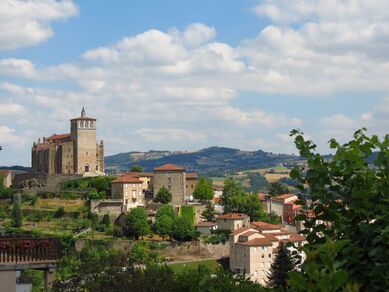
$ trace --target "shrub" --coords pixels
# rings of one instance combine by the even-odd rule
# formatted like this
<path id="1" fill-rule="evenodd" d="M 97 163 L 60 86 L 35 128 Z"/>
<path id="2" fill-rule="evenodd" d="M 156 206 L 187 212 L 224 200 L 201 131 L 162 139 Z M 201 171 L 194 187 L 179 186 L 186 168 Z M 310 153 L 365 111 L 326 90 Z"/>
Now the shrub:
<path id="1" fill-rule="evenodd" d="M 64 216 L 65 214 L 64 206 L 63 208 L 62 206 L 58 208 L 54 214 L 55 219 L 56 218 L 60 218 Z"/>

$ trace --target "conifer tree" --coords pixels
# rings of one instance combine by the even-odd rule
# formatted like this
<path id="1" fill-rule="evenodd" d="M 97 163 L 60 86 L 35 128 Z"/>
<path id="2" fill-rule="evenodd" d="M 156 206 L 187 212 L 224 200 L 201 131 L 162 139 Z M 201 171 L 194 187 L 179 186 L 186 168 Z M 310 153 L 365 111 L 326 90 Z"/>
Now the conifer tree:
<path id="1" fill-rule="evenodd" d="M 295 265 L 290 253 L 288 249 L 285 244 L 281 242 L 278 248 L 278 252 L 270 268 L 268 276 L 268 280 L 267 284 L 271 287 L 283 291 L 287 291 L 288 273 L 294 270 Z"/>
<path id="2" fill-rule="evenodd" d="M 215 220 L 215 209 L 212 203 L 213 202 L 208 201 L 205 209 L 201 214 L 203 218 L 207 221 L 212 222 Z"/>
<path id="3" fill-rule="evenodd" d="M 12 212 L 12 226 L 15 227 L 21 227 L 22 223 L 22 217 L 20 205 L 18 202 L 14 202 Z"/>

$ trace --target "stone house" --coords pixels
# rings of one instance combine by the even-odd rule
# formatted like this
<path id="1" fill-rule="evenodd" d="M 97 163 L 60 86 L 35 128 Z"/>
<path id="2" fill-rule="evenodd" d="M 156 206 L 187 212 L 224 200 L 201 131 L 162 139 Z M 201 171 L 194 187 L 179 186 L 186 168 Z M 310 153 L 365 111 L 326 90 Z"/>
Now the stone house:
<path id="1" fill-rule="evenodd" d="M 186 176 L 186 195 L 190 197 L 191 198 L 193 197 L 193 193 L 198 181 L 198 175 L 199 174 L 191 172 L 193 173 L 186 173 L 185 178 Z"/>
<path id="2" fill-rule="evenodd" d="M 229 213 L 221 215 L 220 215 L 216 217 L 216 221 L 219 230 L 230 230 L 232 231 L 239 228 L 244 227 L 249 227 L 250 223 L 250 217 L 245 214 L 241 213 Z"/>
<path id="3" fill-rule="evenodd" d="M 254 222 L 251 227 L 245 227 L 239 228 L 233 231 L 230 236 L 230 271 L 241 273 L 251 280 L 262 285 L 266 285 L 270 268 L 277 252 L 277 249 L 281 241 L 286 242 L 290 241 L 300 246 L 306 243 L 305 237 L 296 233 L 290 233 L 283 229 L 282 226 L 274 225 L 262 222 Z"/>
<path id="4" fill-rule="evenodd" d="M 267 211 L 268 213 L 272 213 L 272 212 L 281 217 L 283 223 L 284 221 L 285 223 L 285 219 L 284 212 L 285 208 L 284 206 L 289 203 L 294 202 L 298 200 L 298 196 L 294 194 L 284 194 L 279 196 L 271 198 L 267 201 Z"/>
<path id="5" fill-rule="evenodd" d="M 122 199 L 123 209 L 124 212 L 136 207 L 141 206 L 145 206 L 145 201 L 143 189 L 143 181 L 137 178 L 129 176 L 122 175 L 111 183 L 111 193 L 113 199 Z"/>
<path id="6" fill-rule="evenodd" d="M 214 231 L 218 229 L 217 223 L 213 222 L 200 222 L 195 225 L 196 230 L 200 232 L 202 234 L 208 235 L 212 234 L 212 231 Z"/>

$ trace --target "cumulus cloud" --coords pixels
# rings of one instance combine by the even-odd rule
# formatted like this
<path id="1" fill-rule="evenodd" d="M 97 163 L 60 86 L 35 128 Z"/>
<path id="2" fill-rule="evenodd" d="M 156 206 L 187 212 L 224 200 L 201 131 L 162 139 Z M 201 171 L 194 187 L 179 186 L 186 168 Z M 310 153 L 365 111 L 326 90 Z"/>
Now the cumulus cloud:
<path id="1" fill-rule="evenodd" d="M 29 1 L 17 0 L 8 0 L 6 1 L 0 1 L 0 50 L 8 50 L 37 44 L 51 37 L 54 33 L 50 25 L 52 21 L 64 20 L 78 14 L 78 7 L 74 4 L 72 0 L 33 0 Z"/>

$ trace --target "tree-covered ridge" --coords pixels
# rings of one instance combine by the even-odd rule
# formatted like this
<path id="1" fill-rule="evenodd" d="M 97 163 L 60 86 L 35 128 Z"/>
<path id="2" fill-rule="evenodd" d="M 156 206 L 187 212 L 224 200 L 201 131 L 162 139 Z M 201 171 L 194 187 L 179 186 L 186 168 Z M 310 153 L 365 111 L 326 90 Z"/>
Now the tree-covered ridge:
<path id="1" fill-rule="evenodd" d="M 176 164 L 185 167 L 187 171 L 195 171 L 201 174 L 210 176 L 215 175 L 220 175 L 253 168 L 257 168 L 273 166 L 282 163 L 292 163 L 300 158 L 284 154 L 274 154 L 260 150 L 254 151 L 244 151 L 236 149 L 221 147 L 212 147 L 193 152 L 181 152 L 151 151 L 138 155 L 134 155 L 134 152 L 122 153 L 105 157 L 106 171 L 127 171 L 133 164 L 141 165 L 145 171 L 150 171 L 155 167 L 168 163 Z"/>

